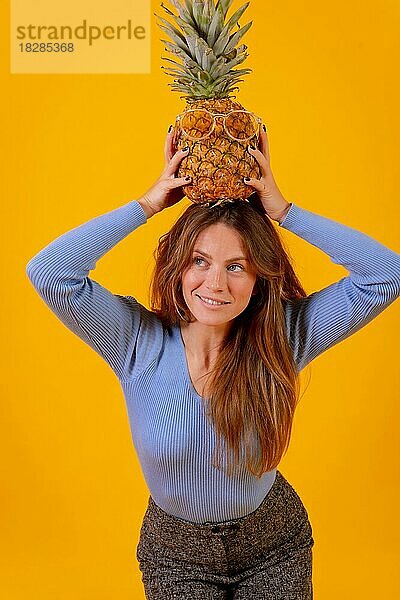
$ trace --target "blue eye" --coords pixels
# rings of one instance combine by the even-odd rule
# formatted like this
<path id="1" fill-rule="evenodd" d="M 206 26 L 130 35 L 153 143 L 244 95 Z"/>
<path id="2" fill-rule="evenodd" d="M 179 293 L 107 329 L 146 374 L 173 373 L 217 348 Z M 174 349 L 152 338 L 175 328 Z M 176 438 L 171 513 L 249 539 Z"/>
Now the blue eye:
<path id="1" fill-rule="evenodd" d="M 228 270 L 235 272 L 241 271 L 245 270 L 244 269 L 243 265 L 237 264 L 231 264 L 233 265 L 229 265 Z"/>
<path id="2" fill-rule="evenodd" d="M 203 257 L 195 256 L 193 260 L 193 263 L 198 266 L 203 266 L 204 262 L 205 264 L 205 259 L 201 258 Z"/>

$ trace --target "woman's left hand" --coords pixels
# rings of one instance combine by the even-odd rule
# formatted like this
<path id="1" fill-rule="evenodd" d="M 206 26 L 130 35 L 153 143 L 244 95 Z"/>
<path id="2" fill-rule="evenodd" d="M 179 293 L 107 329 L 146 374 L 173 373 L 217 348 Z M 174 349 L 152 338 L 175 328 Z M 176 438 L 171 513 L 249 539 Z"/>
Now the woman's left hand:
<path id="1" fill-rule="evenodd" d="M 270 218 L 277 221 L 282 221 L 290 207 L 290 203 L 283 197 L 275 181 L 271 170 L 270 163 L 269 145 L 266 131 L 261 127 L 259 141 L 259 149 L 254 146 L 248 146 L 248 151 L 257 161 L 260 167 L 261 175 L 261 179 L 244 178 L 244 183 L 249 186 L 253 187 L 265 211 Z"/>

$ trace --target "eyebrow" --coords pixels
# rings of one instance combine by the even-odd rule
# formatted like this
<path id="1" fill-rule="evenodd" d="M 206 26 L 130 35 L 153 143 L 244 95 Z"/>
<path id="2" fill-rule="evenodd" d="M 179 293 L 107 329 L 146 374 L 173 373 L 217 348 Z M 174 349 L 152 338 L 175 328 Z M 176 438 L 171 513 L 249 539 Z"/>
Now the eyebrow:
<path id="1" fill-rule="evenodd" d="M 227 259 L 226 261 L 227 263 L 230 262 L 242 260 L 243 261 L 247 261 L 248 263 L 248 259 L 244 256 L 238 256 L 240 257 L 235 257 Z M 212 257 L 206 253 L 198 249 L 194 249 L 193 252 L 196 252 L 210 259 L 212 259 Z"/>

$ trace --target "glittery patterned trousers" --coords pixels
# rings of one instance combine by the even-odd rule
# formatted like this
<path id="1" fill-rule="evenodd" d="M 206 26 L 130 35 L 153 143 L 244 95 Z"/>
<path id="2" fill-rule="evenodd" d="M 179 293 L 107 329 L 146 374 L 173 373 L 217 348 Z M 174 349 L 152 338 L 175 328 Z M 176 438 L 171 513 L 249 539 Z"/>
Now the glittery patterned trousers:
<path id="1" fill-rule="evenodd" d="M 143 521 L 136 555 L 139 562 L 145 592 L 147 600 L 268 600 L 313 600 L 312 571 L 312 548 L 314 544 L 312 530 L 307 511 L 297 493 L 281 473 L 277 469 L 275 482 L 259 507 L 249 515 L 236 519 L 219 523 L 198 524 L 179 519 L 164 512 L 150 496 L 148 505 Z"/>

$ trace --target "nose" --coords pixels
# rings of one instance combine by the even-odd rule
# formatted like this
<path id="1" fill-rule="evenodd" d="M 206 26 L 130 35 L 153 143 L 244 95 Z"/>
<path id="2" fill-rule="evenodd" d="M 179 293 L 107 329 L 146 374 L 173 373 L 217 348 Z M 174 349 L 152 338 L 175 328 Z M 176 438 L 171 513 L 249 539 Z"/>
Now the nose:
<path id="1" fill-rule="evenodd" d="M 225 288 L 225 284 L 223 272 L 221 269 L 211 269 L 208 275 L 206 282 L 206 287 L 215 292 L 222 292 Z"/>

